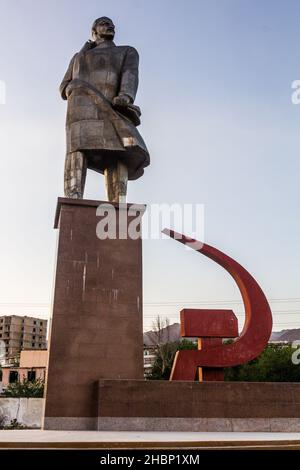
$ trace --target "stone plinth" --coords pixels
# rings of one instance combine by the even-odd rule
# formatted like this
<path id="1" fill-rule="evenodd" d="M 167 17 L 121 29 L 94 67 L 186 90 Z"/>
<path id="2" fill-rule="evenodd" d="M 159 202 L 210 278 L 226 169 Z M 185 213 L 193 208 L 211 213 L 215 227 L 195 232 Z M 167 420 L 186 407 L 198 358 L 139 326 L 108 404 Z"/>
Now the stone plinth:
<path id="1" fill-rule="evenodd" d="M 300 383 L 212 382 L 158 381 L 128 380 L 99 380 L 98 430 L 125 431 L 197 431 L 201 432 L 216 431 L 253 431 L 300 432 Z"/>
<path id="2" fill-rule="evenodd" d="M 112 232 L 109 239 L 99 239 L 96 233 L 99 224 L 107 215 L 127 216 L 132 205 L 128 204 L 121 205 L 96 201 L 59 198 L 56 215 L 55 226 L 59 231 L 49 361 L 46 396 L 44 429 L 95 429 L 97 420 L 97 383 L 98 379 L 143 379 L 142 296 L 142 241 L 139 233 L 136 239 L 123 238 L 131 221 L 139 226 L 145 206 L 134 206 L 140 210 L 139 225 L 134 222 L 137 220 L 136 213 L 122 223 L 123 234 L 119 234 L 119 217 L 117 217 L 117 238 L 113 239 Z M 96 210 L 101 203 L 102 210 L 97 215 Z"/>

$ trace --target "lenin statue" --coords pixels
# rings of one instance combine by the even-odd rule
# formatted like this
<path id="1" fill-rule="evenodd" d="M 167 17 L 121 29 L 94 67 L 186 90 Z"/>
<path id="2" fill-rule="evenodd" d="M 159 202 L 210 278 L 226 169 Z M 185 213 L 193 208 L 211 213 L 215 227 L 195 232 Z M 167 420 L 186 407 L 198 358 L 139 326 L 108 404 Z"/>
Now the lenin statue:
<path id="1" fill-rule="evenodd" d="M 115 32 L 113 21 L 106 17 L 102 17 L 94 21 L 92 28 L 92 40 L 87 41 L 83 47 L 72 59 L 60 87 L 60 91 L 62 98 L 68 101 L 66 125 L 66 133 L 67 147 L 64 180 L 65 196 L 71 198 L 83 198 L 87 168 L 104 174 L 108 198 L 111 202 L 126 202 L 127 180 L 135 180 L 143 175 L 144 169 L 150 162 L 148 150 L 141 136 L 136 128 L 140 123 L 140 109 L 134 103 L 138 85 L 138 73 L 139 57 L 137 51 L 131 46 L 116 46 L 113 40 Z"/>

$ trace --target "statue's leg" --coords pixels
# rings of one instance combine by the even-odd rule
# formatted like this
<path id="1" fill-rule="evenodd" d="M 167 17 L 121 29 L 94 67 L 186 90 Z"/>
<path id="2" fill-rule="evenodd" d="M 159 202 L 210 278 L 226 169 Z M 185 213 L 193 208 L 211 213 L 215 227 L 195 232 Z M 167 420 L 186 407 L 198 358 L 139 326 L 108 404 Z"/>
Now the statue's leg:
<path id="1" fill-rule="evenodd" d="M 107 193 L 108 200 L 111 202 L 117 202 L 124 203 L 126 202 L 127 188 L 128 174 L 128 170 L 126 166 L 122 162 L 118 161 L 116 164 L 106 168 L 104 172 L 106 189 Z"/>
<path id="2" fill-rule="evenodd" d="M 82 152 L 73 152 L 67 154 L 65 163 L 64 182 L 64 188 L 65 196 L 69 198 L 79 199 L 83 198 L 86 177 L 87 167 L 87 160 L 85 156 Z"/>

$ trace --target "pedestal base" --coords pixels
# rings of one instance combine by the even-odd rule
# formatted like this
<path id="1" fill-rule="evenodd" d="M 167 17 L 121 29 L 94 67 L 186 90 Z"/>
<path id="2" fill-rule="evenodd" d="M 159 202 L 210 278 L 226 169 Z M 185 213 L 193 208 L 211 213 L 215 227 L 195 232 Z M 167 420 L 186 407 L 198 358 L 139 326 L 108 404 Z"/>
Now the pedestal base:
<path id="1" fill-rule="evenodd" d="M 200 382 L 121 380 L 100 380 L 99 385 L 98 430 L 117 431 L 185 431 L 211 432 L 218 431 L 230 432 L 235 431 L 255 431 L 300 432 L 300 383 L 258 383 L 236 382 Z"/>

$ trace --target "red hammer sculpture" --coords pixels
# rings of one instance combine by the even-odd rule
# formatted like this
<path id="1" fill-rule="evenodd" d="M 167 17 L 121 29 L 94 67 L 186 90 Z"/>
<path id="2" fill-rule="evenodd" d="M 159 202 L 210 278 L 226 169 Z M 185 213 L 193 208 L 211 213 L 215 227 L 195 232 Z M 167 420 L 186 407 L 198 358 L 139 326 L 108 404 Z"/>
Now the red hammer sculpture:
<path id="1" fill-rule="evenodd" d="M 222 345 L 222 338 L 234 338 L 238 336 L 238 322 L 233 310 L 218 310 L 196 309 L 184 309 L 180 312 L 181 330 L 181 337 L 198 337 L 198 350 L 210 350 L 213 355 L 213 347 Z M 224 380 L 224 373 L 223 368 L 205 367 L 198 367 L 199 381 L 220 381 Z M 183 368 L 186 364 L 177 362 L 179 351 L 176 354 L 170 378 L 170 380 L 180 380 L 184 373 Z M 196 376 L 197 370 L 194 371 Z"/>

